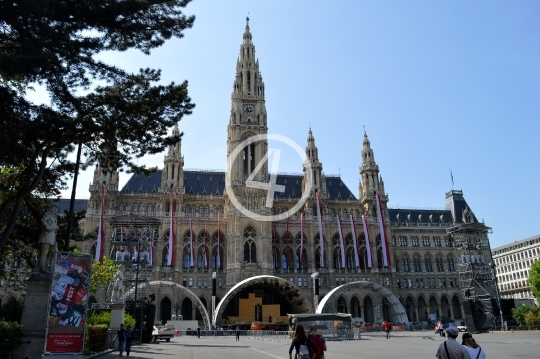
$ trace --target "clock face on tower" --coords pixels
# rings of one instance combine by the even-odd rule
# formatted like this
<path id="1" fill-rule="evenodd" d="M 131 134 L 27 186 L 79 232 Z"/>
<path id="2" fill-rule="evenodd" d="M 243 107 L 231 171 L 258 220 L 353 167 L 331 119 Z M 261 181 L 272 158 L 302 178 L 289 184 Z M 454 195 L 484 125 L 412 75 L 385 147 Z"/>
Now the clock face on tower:
<path id="1" fill-rule="evenodd" d="M 244 114 L 250 115 L 254 114 L 255 110 L 254 106 L 250 104 L 248 104 L 243 107 Z"/>

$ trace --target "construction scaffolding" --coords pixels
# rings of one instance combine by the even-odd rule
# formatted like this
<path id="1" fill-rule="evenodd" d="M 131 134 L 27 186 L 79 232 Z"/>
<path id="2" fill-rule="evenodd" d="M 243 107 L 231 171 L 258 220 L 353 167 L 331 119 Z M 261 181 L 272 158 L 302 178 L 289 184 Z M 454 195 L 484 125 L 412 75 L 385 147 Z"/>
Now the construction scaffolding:
<path id="1" fill-rule="evenodd" d="M 502 321 L 499 315 L 500 301 L 496 279 L 493 268 L 493 264 L 488 236 L 492 229 L 481 223 L 465 223 L 455 225 L 447 230 L 452 247 L 456 250 L 458 257 L 458 263 L 459 283 L 464 301 L 465 319 L 470 331 L 476 332 L 488 330 Z"/>

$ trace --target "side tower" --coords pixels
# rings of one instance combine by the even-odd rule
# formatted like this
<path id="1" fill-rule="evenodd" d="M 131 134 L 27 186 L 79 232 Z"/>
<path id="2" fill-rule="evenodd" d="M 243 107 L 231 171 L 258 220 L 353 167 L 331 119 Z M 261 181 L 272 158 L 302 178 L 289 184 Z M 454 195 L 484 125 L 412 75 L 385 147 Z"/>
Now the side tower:
<path id="1" fill-rule="evenodd" d="M 250 30 L 248 18 L 236 67 L 236 72 L 231 99 L 231 110 L 227 136 L 228 162 L 227 174 L 235 197 L 241 206 L 237 205 L 226 195 L 227 211 L 227 284 L 229 288 L 241 280 L 254 275 L 272 273 L 272 252 L 268 245 L 271 240 L 271 222 L 257 221 L 246 216 L 240 209 L 244 208 L 256 214 L 269 215 L 270 211 L 266 206 L 267 191 L 248 184 L 252 182 L 267 182 L 268 174 L 268 161 L 264 158 L 268 151 L 268 141 L 264 138 L 249 143 L 251 137 L 268 134 L 267 115 L 265 105 L 265 90 Z"/>
<path id="2" fill-rule="evenodd" d="M 304 175 L 302 183 L 302 190 L 305 191 L 309 180 L 310 180 L 309 175 L 306 171 L 308 170 L 308 163 L 312 172 L 311 174 L 312 186 L 311 195 L 315 194 L 315 190 L 320 190 L 323 198 L 326 196 L 327 189 L 326 188 L 326 182 L 325 178 L 323 174 L 323 165 L 320 161 L 318 155 L 318 150 L 315 144 L 315 139 L 310 128 L 308 135 L 306 150 L 306 162 L 303 167 Z"/>
<path id="3" fill-rule="evenodd" d="M 387 207 L 388 197 L 385 192 L 383 179 L 379 172 L 379 168 L 375 161 L 374 153 L 370 146 L 370 142 L 366 133 L 364 131 L 363 148 L 361 153 L 362 163 L 359 170 L 360 174 L 359 193 L 361 213 L 366 215 L 369 226 L 370 238 L 372 238 L 371 243 L 374 262 L 373 267 L 382 269 L 382 264 L 383 248 L 381 244 L 381 238 L 380 227 L 377 218 L 377 203 L 376 192 L 380 195 L 382 210 L 387 230 L 387 238 L 392 237 L 389 231 L 390 223 Z M 387 246 L 388 258 L 392 258 L 391 247 Z"/>
<path id="4" fill-rule="evenodd" d="M 175 188 L 177 193 L 184 193 L 184 175 L 183 171 L 184 163 L 184 158 L 181 152 L 181 141 L 177 142 L 177 143 L 169 145 L 168 152 L 164 159 L 164 168 L 162 174 L 161 185 L 163 193 L 170 193 L 171 186 Z M 173 135 L 180 136 L 180 132 L 177 123 L 173 130 Z"/>

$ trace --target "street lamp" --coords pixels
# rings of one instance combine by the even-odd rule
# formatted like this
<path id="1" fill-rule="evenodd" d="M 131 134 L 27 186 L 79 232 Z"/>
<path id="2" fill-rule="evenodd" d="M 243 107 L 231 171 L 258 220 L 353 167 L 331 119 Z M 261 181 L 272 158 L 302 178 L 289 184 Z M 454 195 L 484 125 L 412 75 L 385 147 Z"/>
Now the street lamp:
<path id="1" fill-rule="evenodd" d="M 180 305 L 177 301 L 174 305 L 174 309 L 176 313 L 176 317 L 175 315 L 176 320 L 178 320 L 178 312 L 180 308 Z"/>
<path id="2" fill-rule="evenodd" d="M 216 290 L 216 272 L 213 272 L 212 275 L 212 321 L 211 325 L 215 324 L 216 318 L 215 308 Z"/>

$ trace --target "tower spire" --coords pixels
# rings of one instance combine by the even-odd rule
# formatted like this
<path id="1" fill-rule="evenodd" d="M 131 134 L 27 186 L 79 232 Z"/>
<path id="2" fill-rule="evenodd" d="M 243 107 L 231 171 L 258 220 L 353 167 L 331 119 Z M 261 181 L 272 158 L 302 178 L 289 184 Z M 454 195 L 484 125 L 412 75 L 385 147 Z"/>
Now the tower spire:
<path id="1" fill-rule="evenodd" d="M 363 148 L 361 152 L 362 164 L 359 169 L 360 174 L 359 193 L 360 201 L 365 210 L 368 211 L 373 207 L 374 195 L 375 191 L 381 193 L 381 200 L 385 203 L 389 200 L 385 194 L 384 189 L 384 182 L 382 181 L 382 177 L 379 173 L 379 168 L 375 160 L 374 153 L 370 146 L 370 142 L 367 134 L 364 129 Z"/>
<path id="2" fill-rule="evenodd" d="M 308 132 L 307 144 L 306 149 L 306 163 L 309 163 L 311 168 L 312 173 L 312 190 L 319 189 L 324 193 L 326 189 L 324 178 L 322 174 L 323 167 L 318 157 L 318 150 L 315 144 L 315 139 L 312 132 L 311 127 Z M 305 172 L 304 177 L 303 184 L 304 184 L 303 188 L 305 188 L 306 181 L 309 179 L 309 174 L 306 172 L 308 167 L 304 163 L 303 171 Z"/>

